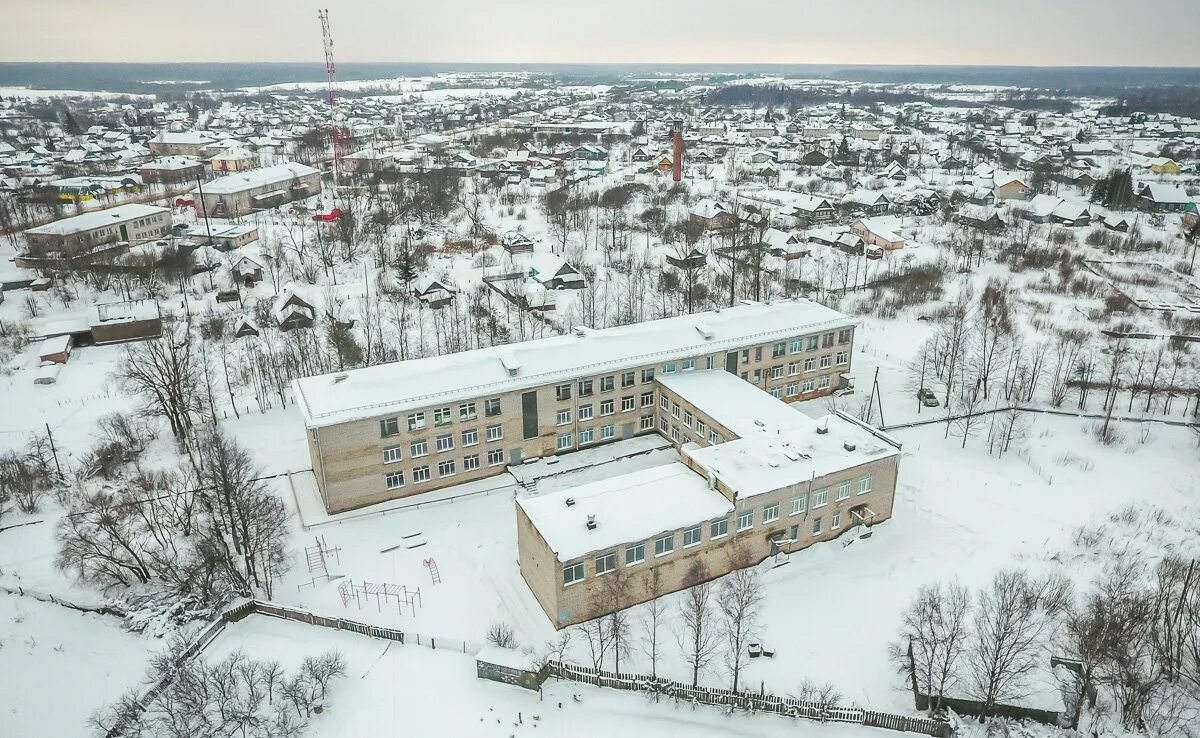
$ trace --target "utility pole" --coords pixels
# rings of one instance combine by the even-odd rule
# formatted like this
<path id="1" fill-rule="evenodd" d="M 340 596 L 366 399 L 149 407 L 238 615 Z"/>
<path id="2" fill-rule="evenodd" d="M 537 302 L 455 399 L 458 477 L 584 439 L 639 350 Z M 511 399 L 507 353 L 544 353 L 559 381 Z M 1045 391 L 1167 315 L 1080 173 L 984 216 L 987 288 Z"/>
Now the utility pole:
<path id="1" fill-rule="evenodd" d="M 54 441 L 50 427 L 47 422 L 45 426 L 48 439 L 52 452 L 53 457 L 55 462 L 56 470 L 60 479 L 63 477 Z"/>
<path id="2" fill-rule="evenodd" d="M 208 216 L 202 186 L 202 180 L 201 175 L 198 171 L 196 175 L 196 180 L 201 203 L 201 210 L 205 221 L 207 237 L 206 245 L 211 246 L 212 242 L 211 225 Z"/>

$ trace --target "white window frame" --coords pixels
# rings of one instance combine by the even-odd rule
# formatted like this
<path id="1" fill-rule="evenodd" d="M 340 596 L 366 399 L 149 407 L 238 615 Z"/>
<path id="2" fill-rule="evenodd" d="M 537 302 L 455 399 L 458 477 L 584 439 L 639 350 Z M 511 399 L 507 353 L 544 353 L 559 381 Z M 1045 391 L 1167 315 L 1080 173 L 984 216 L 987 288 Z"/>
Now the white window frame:
<path id="1" fill-rule="evenodd" d="M 388 490 L 393 490 L 402 488 L 404 486 L 403 475 L 403 470 L 396 470 L 385 474 L 385 483 Z"/>
<path id="2" fill-rule="evenodd" d="M 498 466 L 504 464 L 504 449 L 490 449 L 487 453 L 487 463 L 489 467 L 494 466 Z M 495 457 L 496 461 L 493 461 L 493 457 Z"/>
<path id="3" fill-rule="evenodd" d="M 399 445 L 392 445 L 384 448 L 382 452 L 383 460 L 384 465 L 400 462 L 402 459 L 402 447 Z"/>
<path id="4" fill-rule="evenodd" d="M 594 442 L 594 429 L 590 428 L 579 430 L 579 436 L 578 441 L 579 445 L 589 444 Z"/>
<path id="5" fill-rule="evenodd" d="M 454 477 L 457 473 L 457 467 L 456 460 L 452 458 L 448 459 L 445 459 L 438 462 L 438 468 L 439 478 Z"/>
<path id="6" fill-rule="evenodd" d="M 427 439 L 422 439 L 410 440 L 410 458 L 419 458 L 427 456 L 429 453 Z"/>
<path id="7" fill-rule="evenodd" d="M 722 519 L 710 521 L 710 540 L 718 540 L 727 536 L 728 534 L 728 518 L 722 518 Z"/>
<path id="8" fill-rule="evenodd" d="M 692 527 L 684 530 L 683 547 L 686 549 L 698 545 L 703 542 L 702 529 L 702 525 L 696 525 Z M 689 538 L 693 539 L 689 543 Z"/>
<path id="9" fill-rule="evenodd" d="M 578 562 L 563 567 L 563 586 L 566 587 L 572 586 L 584 580 L 585 576 L 585 568 L 583 562 Z"/>
<path id="10" fill-rule="evenodd" d="M 811 493 L 811 508 L 815 510 L 828 504 L 828 488 L 817 490 Z"/>
<path id="11" fill-rule="evenodd" d="M 645 562 L 645 542 L 625 547 L 625 567 L 633 566 Z"/>
<path id="12" fill-rule="evenodd" d="M 593 418 L 593 407 L 589 402 L 589 404 L 578 406 L 578 417 L 579 421 L 585 421 Z"/>
<path id="13" fill-rule="evenodd" d="M 807 501 L 807 495 L 801 495 L 793 498 L 790 502 L 789 516 L 801 514 L 806 511 Z"/>
<path id="14" fill-rule="evenodd" d="M 572 412 L 570 408 L 566 408 L 564 409 L 560 409 L 556 411 L 556 425 L 560 426 L 567 425 L 571 423 Z"/>
<path id="15" fill-rule="evenodd" d="M 611 573 L 616 570 L 616 555 L 614 550 L 597 556 L 594 559 L 595 576 L 602 576 Z M 602 561 L 607 567 L 601 570 Z"/>
<path id="16" fill-rule="evenodd" d="M 574 445 L 573 433 L 559 434 L 556 440 L 556 450 L 562 451 L 571 449 Z"/>
<path id="17" fill-rule="evenodd" d="M 491 425 L 486 427 L 486 440 L 490 442 L 504 439 L 503 438 L 503 425 L 499 424 Z"/>
<path id="18" fill-rule="evenodd" d="M 463 468 L 464 472 L 476 470 L 480 468 L 481 464 L 479 454 L 472 454 L 463 457 Z"/>
<path id="19" fill-rule="evenodd" d="M 429 465 L 425 464 L 417 467 L 413 467 L 412 472 L 413 482 L 414 484 L 427 482 L 431 480 L 431 471 Z"/>
<path id="20" fill-rule="evenodd" d="M 738 514 L 736 532 L 742 532 L 752 529 L 754 525 L 754 510 L 747 510 Z"/>
<path id="21" fill-rule="evenodd" d="M 764 524 L 777 521 L 779 518 L 779 503 L 773 503 L 763 507 L 763 522 Z"/>
<path id="22" fill-rule="evenodd" d="M 873 483 L 873 477 L 869 475 L 859 479 L 859 487 L 858 494 L 866 494 L 872 491 Z"/>
<path id="23" fill-rule="evenodd" d="M 480 444 L 479 443 L 479 434 L 477 428 L 473 428 L 462 431 L 460 435 L 460 439 L 463 447 L 468 447 Z"/>
<path id="24" fill-rule="evenodd" d="M 669 555 L 674 552 L 674 533 L 655 539 L 655 558 L 658 558 Z M 664 544 L 664 543 L 670 547 L 668 548 L 659 544 Z"/>
<path id="25" fill-rule="evenodd" d="M 435 450 L 440 453 L 442 452 L 454 450 L 454 441 L 453 434 L 444 434 L 439 436 L 435 437 Z"/>
<path id="26" fill-rule="evenodd" d="M 615 425 L 611 424 L 600 426 L 600 440 L 609 440 L 615 438 Z"/>

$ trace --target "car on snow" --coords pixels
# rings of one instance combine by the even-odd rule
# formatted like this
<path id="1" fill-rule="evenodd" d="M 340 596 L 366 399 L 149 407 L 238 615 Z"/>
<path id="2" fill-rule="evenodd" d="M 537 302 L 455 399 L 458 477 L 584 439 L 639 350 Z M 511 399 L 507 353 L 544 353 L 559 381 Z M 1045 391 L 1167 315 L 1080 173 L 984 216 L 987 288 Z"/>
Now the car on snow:
<path id="1" fill-rule="evenodd" d="M 922 388 L 918 391 L 917 396 L 921 403 L 926 407 L 939 407 L 939 402 L 931 390 L 927 388 Z"/>

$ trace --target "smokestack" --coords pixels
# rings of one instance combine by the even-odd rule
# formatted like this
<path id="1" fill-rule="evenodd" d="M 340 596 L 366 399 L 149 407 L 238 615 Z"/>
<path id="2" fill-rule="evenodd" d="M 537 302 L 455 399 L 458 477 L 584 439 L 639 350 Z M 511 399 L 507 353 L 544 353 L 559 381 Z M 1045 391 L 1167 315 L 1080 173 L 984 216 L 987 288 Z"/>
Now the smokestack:
<path id="1" fill-rule="evenodd" d="M 672 174 L 674 182 L 680 182 L 682 175 L 682 167 L 684 151 L 683 136 L 683 122 L 680 118 L 672 123 L 673 141 Z"/>

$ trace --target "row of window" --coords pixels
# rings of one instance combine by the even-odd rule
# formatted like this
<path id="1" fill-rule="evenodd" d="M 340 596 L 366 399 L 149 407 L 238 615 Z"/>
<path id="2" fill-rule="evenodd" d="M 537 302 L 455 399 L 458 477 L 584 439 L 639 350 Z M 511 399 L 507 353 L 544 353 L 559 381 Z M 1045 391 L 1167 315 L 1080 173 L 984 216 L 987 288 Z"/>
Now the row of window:
<path id="1" fill-rule="evenodd" d="M 576 447 L 576 434 L 568 432 L 557 435 L 556 448 L 559 452 Z M 597 438 L 596 433 L 598 428 L 585 428 L 578 431 L 578 445 L 582 446 L 595 442 Z M 615 439 L 615 424 L 606 424 L 598 427 L 599 441 Z M 653 415 L 642 415 L 639 421 L 639 430 L 653 430 Z"/>
<path id="2" fill-rule="evenodd" d="M 646 543 L 639 543 L 624 547 L 625 566 L 630 567 L 643 563 L 646 558 Z M 595 556 L 594 561 L 596 577 L 606 574 L 616 569 L 616 552 L 608 552 Z M 654 539 L 654 557 L 659 558 L 675 552 L 675 533 L 670 533 Z M 586 575 L 584 562 L 578 562 L 563 567 L 563 585 L 568 586 L 584 579 Z M 684 549 L 700 544 L 703 540 L 703 523 L 684 530 L 682 537 L 682 545 Z M 740 533 L 753 529 L 757 508 L 739 512 L 736 518 L 736 531 Z M 729 519 L 722 518 L 708 522 L 710 540 L 720 540 L 728 535 Z M 778 521 L 780 517 L 780 504 L 776 502 L 762 506 L 762 525 Z M 802 495 L 791 500 L 790 516 L 805 512 L 806 495 Z M 813 493 L 813 509 L 826 505 L 828 490 L 820 490 Z M 830 531 L 839 530 L 842 524 L 842 511 L 834 511 L 830 517 Z M 810 519 L 812 535 L 820 535 L 823 531 L 823 517 L 817 516 Z M 871 491 L 872 479 L 869 475 L 858 480 L 859 495 Z M 835 486 L 838 500 L 849 497 L 850 481 Z M 789 540 L 799 539 L 799 525 L 792 525 L 788 532 Z"/>
<path id="3" fill-rule="evenodd" d="M 386 488 L 390 490 L 396 490 L 405 486 L 405 470 L 399 469 L 386 472 L 384 476 Z M 438 461 L 437 472 L 439 478 L 454 477 L 458 472 L 458 459 L 450 458 Z M 432 470 L 430 464 L 414 466 L 411 470 L 411 482 L 417 484 L 430 481 L 432 477 Z M 469 472 L 479 469 L 482 463 L 480 454 L 464 455 L 461 460 L 461 467 L 463 472 Z M 486 452 L 486 463 L 490 467 L 504 464 L 504 449 L 491 449 Z"/>
<path id="4" fill-rule="evenodd" d="M 819 358 L 811 357 L 803 361 L 789 362 L 786 366 L 782 364 L 770 367 L 767 371 L 770 379 L 780 379 L 784 377 L 785 368 L 788 376 L 795 376 L 800 374 L 802 369 L 806 372 L 812 372 L 818 368 L 825 369 L 831 367 L 836 359 L 836 364 L 840 366 L 848 364 L 848 352 L 842 351 L 834 355 L 824 355 Z"/>
<path id="5" fill-rule="evenodd" d="M 450 406 L 433 409 L 432 413 L 434 424 L 437 428 L 448 425 L 454 420 L 454 414 Z M 457 408 L 457 416 L 460 421 L 469 421 L 477 419 L 477 402 L 471 401 L 459 404 Z M 399 418 L 395 417 L 380 420 L 380 437 L 386 437 L 398 435 L 400 431 Z M 409 414 L 406 419 L 408 431 L 416 431 L 427 427 L 426 412 L 418 411 Z M 491 398 L 483 402 L 485 417 L 494 417 L 502 414 L 500 398 Z"/>
<path id="6" fill-rule="evenodd" d="M 621 398 L 621 412 L 627 412 L 635 410 L 639 405 L 639 397 L 635 395 L 628 395 Z M 566 425 L 572 423 L 573 409 L 569 408 L 556 410 L 556 425 Z M 603 400 L 599 404 L 599 413 L 601 417 L 615 414 L 616 398 Z M 577 406 L 578 420 L 585 421 L 594 418 L 593 407 L 590 403 Z M 640 408 L 653 407 L 654 399 L 654 391 L 649 391 L 640 394 Z"/>
<path id="7" fill-rule="evenodd" d="M 576 383 L 565 383 L 556 385 L 555 392 L 556 400 L 563 401 L 570 400 L 576 388 L 579 397 L 589 397 L 595 393 L 595 380 L 589 378 L 580 380 Z M 620 375 L 620 386 L 625 389 L 637 385 L 638 371 L 624 371 Z M 618 374 L 606 376 L 599 378 L 599 392 L 609 392 L 615 389 Z M 641 384 L 647 384 L 653 381 L 655 373 L 654 368 L 642 369 L 640 375 Z"/>
<path id="8" fill-rule="evenodd" d="M 422 438 L 409 441 L 409 454 L 411 458 L 419 458 L 429 454 L 428 439 Z M 455 448 L 454 434 L 444 434 L 434 437 L 435 449 L 438 453 L 450 451 Z M 401 445 L 392 445 L 383 448 L 383 464 L 389 464 L 399 462 L 403 457 Z M 467 447 L 478 445 L 480 441 L 478 428 L 472 428 L 461 431 L 459 435 L 462 446 Z M 487 442 L 495 442 L 503 439 L 503 426 L 499 424 L 486 426 L 485 433 Z"/>

